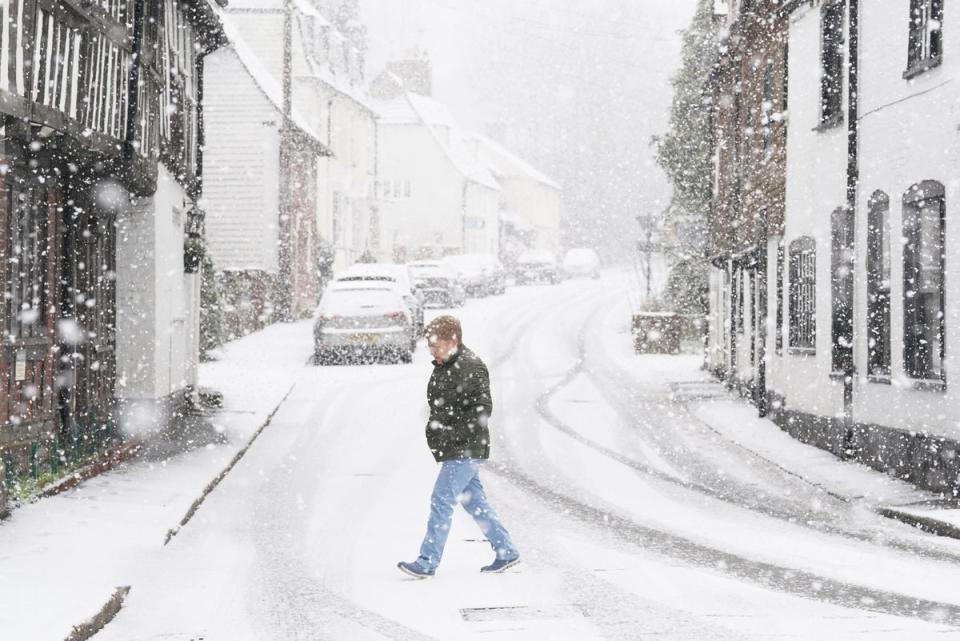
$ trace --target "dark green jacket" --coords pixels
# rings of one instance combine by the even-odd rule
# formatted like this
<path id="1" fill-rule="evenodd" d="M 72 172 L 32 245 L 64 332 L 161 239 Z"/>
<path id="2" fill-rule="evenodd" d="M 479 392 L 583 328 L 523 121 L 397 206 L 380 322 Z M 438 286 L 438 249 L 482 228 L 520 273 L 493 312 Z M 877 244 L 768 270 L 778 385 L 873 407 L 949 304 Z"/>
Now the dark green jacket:
<path id="1" fill-rule="evenodd" d="M 471 350 L 461 345 L 456 353 L 443 363 L 434 362 L 434 368 L 428 384 L 427 395 L 430 411 L 430 419 L 426 428 L 427 443 L 437 462 L 467 458 L 488 459 L 490 450 L 489 441 L 488 420 L 492 412 L 492 401 L 487 367 Z"/>

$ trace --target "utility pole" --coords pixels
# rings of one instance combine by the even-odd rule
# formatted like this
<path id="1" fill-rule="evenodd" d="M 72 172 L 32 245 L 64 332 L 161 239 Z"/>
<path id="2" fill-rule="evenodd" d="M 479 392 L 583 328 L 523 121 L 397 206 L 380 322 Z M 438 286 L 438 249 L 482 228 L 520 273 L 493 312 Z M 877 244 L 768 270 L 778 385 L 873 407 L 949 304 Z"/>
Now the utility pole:
<path id="1" fill-rule="evenodd" d="M 293 0 L 284 0 L 283 11 L 282 74 L 282 120 L 279 135 L 279 200 L 278 235 L 278 264 L 279 276 L 277 285 L 278 291 L 277 303 L 279 319 L 283 322 L 292 322 L 292 267 L 293 253 L 291 227 L 291 180 L 292 82 L 292 40 Z"/>

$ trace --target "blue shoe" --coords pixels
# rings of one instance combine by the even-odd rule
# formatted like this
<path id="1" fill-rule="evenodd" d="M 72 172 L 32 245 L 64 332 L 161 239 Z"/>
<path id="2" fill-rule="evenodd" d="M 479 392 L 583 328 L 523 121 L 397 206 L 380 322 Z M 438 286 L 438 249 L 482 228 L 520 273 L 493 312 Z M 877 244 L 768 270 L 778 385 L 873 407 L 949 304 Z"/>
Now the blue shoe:
<path id="1" fill-rule="evenodd" d="M 418 561 L 410 562 L 398 562 L 397 566 L 401 572 L 418 579 L 426 579 L 434 576 L 436 570 L 430 570 L 420 565 Z"/>
<path id="2" fill-rule="evenodd" d="M 520 562 L 520 557 L 518 556 L 511 559 L 497 559 L 491 564 L 481 568 L 481 573 L 500 573 L 516 565 Z"/>

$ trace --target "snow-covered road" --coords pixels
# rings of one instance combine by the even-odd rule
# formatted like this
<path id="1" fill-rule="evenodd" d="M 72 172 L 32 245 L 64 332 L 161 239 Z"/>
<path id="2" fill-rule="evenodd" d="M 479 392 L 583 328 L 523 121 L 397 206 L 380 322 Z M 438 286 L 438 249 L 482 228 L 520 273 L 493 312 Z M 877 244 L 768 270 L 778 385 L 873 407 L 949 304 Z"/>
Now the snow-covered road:
<path id="1" fill-rule="evenodd" d="M 133 588 L 121 614 L 95 638 L 107 641 L 174 640 L 318 640 L 691 639 L 960 639 L 960 542 L 924 535 L 875 515 L 868 504 L 801 477 L 717 427 L 730 417 L 702 398 L 719 392 L 699 370 L 697 357 L 638 357 L 632 353 L 624 277 L 612 272 L 599 282 L 576 280 L 553 287 L 514 287 L 504 296 L 474 301 L 461 311 L 466 342 L 490 365 L 495 406 L 493 454 L 484 474 L 490 497 L 520 548 L 524 563 L 504 575 L 482 576 L 477 570 L 492 559 L 472 520 L 459 511 L 439 574 L 429 581 L 409 581 L 394 568 L 397 561 L 416 558 L 436 468 L 423 440 L 429 356 L 422 347 L 412 364 L 353 367 L 302 367 L 292 393 L 255 444 L 182 531 L 128 577 Z M 304 362 L 311 349 L 309 324 L 286 326 L 293 340 L 302 340 Z"/>

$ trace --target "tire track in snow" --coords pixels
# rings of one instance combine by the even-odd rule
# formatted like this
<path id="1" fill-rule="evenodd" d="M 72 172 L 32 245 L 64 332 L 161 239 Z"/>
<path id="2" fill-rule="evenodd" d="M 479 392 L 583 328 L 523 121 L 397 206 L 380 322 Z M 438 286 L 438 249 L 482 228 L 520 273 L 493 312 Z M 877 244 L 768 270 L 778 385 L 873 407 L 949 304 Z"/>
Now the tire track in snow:
<path id="1" fill-rule="evenodd" d="M 701 457 L 697 447 L 688 446 L 679 451 L 664 442 L 665 436 L 676 432 L 659 429 L 646 418 L 650 414 L 668 416 L 667 407 L 672 411 L 682 409 L 683 415 L 669 419 L 675 424 L 690 424 L 698 426 L 704 433 L 696 436 L 707 437 L 710 447 L 723 446 L 734 456 L 750 460 L 769 469 L 761 470 L 773 477 L 787 477 L 848 508 L 854 504 L 851 500 L 799 475 L 739 443 L 729 440 L 690 411 L 686 405 L 656 394 L 644 399 L 645 412 L 638 412 L 634 406 L 636 398 L 627 386 L 633 379 L 629 373 L 617 367 L 610 358 L 600 358 L 602 362 L 617 370 L 615 375 L 587 365 L 586 331 L 582 331 L 577 341 L 581 360 L 578 370 L 570 371 L 569 381 L 582 373 L 593 381 L 601 393 L 618 413 L 628 418 L 628 423 L 638 427 L 678 464 L 694 465 L 698 475 L 707 477 L 711 483 L 728 486 L 727 492 L 701 483 L 689 483 L 677 478 L 664 478 L 661 472 L 658 479 L 711 496 L 721 501 L 813 530 L 914 554 L 930 559 L 960 564 L 960 555 L 943 550 L 933 549 L 907 541 L 888 538 L 878 542 L 875 532 L 848 529 L 824 519 L 812 519 L 796 510 L 806 508 L 807 502 L 798 500 L 785 501 L 761 489 L 762 495 L 758 497 L 758 487 L 739 483 L 732 478 L 718 476 L 714 471 L 717 467 Z M 549 409 L 548 400 L 564 386 L 560 383 L 537 400 L 542 417 L 555 427 L 595 450 L 644 474 L 646 470 L 616 452 L 590 441 L 561 421 Z M 842 515 L 825 513 L 839 519 Z M 651 410 L 651 404 L 660 408 Z"/>
<path id="2" fill-rule="evenodd" d="M 521 470 L 509 450 L 500 462 L 490 461 L 488 468 L 516 486 L 544 501 L 562 507 L 581 522 L 611 533 L 627 543 L 696 565 L 724 573 L 768 589 L 847 608 L 921 620 L 960 627 L 960 605 L 929 600 L 848 583 L 805 571 L 754 560 L 692 541 L 682 536 L 653 528 L 615 514 L 614 510 L 592 506 L 563 492 L 545 486 Z M 594 311 L 583 320 L 576 338 L 579 360 L 574 369 L 583 367 L 585 344 L 584 335 L 598 311 Z M 539 413 L 550 393 L 562 385 L 556 385 L 533 400 L 534 409 Z M 515 331 L 511 342 L 516 346 L 530 328 Z M 594 449 L 602 447 L 577 434 L 576 441 Z M 782 517 L 796 523 L 796 515 L 787 511 Z M 668 482 L 681 486 L 680 480 L 671 477 Z M 748 456 L 759 457 L 755 453 L 744 451 Z M 607 453 L 618 454 L 604 447 Z M 685 489 L 697 490 L 696 485 Z M 564 434 L 571 428 L 565 425 Z M 654 470 L 656 477 L 663 474 Z"/>

